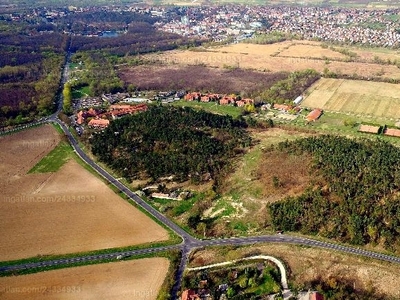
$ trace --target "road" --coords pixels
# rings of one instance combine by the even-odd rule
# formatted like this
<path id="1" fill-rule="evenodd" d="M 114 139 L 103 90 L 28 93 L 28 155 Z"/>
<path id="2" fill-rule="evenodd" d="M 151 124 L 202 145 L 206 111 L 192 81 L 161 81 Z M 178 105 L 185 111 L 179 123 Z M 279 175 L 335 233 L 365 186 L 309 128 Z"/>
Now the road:
<path id="1" fill-rule="evenodd" d="M 62 95 L 61 90 L 57 97 L 58 103 L 56 112 L 52 115 L 37 122 L 28 125 L 24 125 L 23 129 L 35 125 L 52 122 L 58 124 L 64 132 L 74 150 L 80 158 L 104 178 L 125 194 L 131 201 L 143 209 L 154 218 L 182 238 L 181 244 L 127 251 L 118 251 L 105 254 L 85 255 L 61 259 L 56 259 L 33 263 L 27 263 L 11 265 L 0 267 L 0 273 L 29 269 L 33 269 L 56 266 L 66 266 L 70 264 L 83 263 L 115 259 L 120 256 L 127 257 L 159 252 L 175 249 L 181 251 L 181 261 L 178 269 L 176 273 L 175 284 L 171 291 L 171 299 L 176 299 L 177 292 L 179 291 L 183 273 L 186 267 L 188 256 L 192 250 L 199 247 L 230 245 L 234 246 L 247 245 L 253 245 L 261 243 L 279 243 L 301 245 L 322 248 L 371 258 L 396 263 L 400 263 L 400 258 L 393 256 L 338 244 L 326 242 L 300 237 L 281 234 L 246 237 L 237 237 L 221 239 L 207 239 L 201 240 L 192 236 L 176 224 L 150 205 L 95 162 L 81 149 L 78 142 L 74 137 L 67 126 L 57 117 L 62 108 Z M 66 57 L 66 64 L 63 70 L 61 85 L 66 82 L 68 75 L 68 65 L 70 54 L 69 52 Z"/>

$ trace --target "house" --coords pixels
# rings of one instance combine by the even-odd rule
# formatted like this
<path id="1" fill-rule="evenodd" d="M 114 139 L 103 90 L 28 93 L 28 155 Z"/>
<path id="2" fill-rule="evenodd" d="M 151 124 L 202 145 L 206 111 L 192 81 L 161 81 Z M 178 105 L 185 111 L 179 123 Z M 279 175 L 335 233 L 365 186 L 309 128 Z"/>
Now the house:
<path id="1" fill-rule="evenodd" d="M 123 110 L 130 109 L 132 106 L 128 104 L 123 105 L 119 104 L 115 104 L 117 105 L 110 105 L 110 110 Z"/>
<path id="2" fill-rule="evenodd" d="M 77 119 L 76 123 L 79 125 L 82 125 L 83 123 L 83 111 L 79 111 L 77 115 Z"/>
<path id="3" fill-rule="evenodd" d="M 146 111 L 148 108 L 149 107 L 145 104 L 140 104 L 138 105 L 111 105 L 110 108 L 111 112 L 111 116 L 115 119 L 119 117 L 121 117 L 128 114 L 132 114 L 141 111 Z"/>
<path id="4" fill-rule="evenodd" d="M 98 114 L 96 110 L 91 107 L 85 114 L 87 118 L 88 116 L 90 117 L 94 117 L 98 115 L 96 114 Z"/>
<path id="5" fill-rule="evenodd" d="M 298 296 L 298 299 L 301 300 L 324 300 L 324 299 L 323 295 L 316 291 L 309 291 L 307 292 L 300 292 Z"/>
<path id="6" fill-rule="evenodd" d="M 374 126 L 361 124 L 358 130 L 359 132 L 363 132 L 368 133 L 378 134 L 380 130 L 380 126 Z"/>
<path id="7" fill-rule="evenodd" d="M 203 102 L 210 102 L 210 97 L 208 96 L 201 96 L 201 97 L 200 101 Z"/>
<path id="8" fill-rule="evenodd" d="M 322 115 L 323 111 L 319 109 L 315 109 L 311 111 L 306 117 L 306 119 L 308 122 L 315 121 Z"/>
<path id="9" fill-rule="evenodd" d="M 184 99 L 187 101 L 191 101 L 200 100 L 201 94 L 197 92 L 191 92 L 193 93 L 189 93 L 185 95 Z"/>
<path id="10" fill-rule="evenodd" d="M 312 292 L 310 299 L 311 300 L 324 300 L 324 299 L 323 295 L 317 292 Z"/>
<path id="11" fill-rule="evenodd" d="M 284 104 L 279 104 L 275 103 L 273 106 L 273 109 L 279 110 L 285 112 L 289 111 L 292 107 L 292 106 Z"/>
<path id="12" fill-rule="evenodd" d="M 245 104 L 254 104 L 254 100 L 250 98 L 245 98 L 241 100 L 244 101 Z"/>
<path id="13" fill-rule="evenodd" d="M 219 104 L 222 105 L 226 105 L 230 104 L 230 100 L 226 98 L 223 98 L 219 100 Z"/>
<path id="14" fill-rule="evenodd" d="M 193 300 L 200 299 L 200 298 L 194 290 L 190 289 L 183 291 L 182 295 L 181 296 L 181 300 Z"/>
<path id="15" fill-rule="evenodd" d="M 89 121 L 88 126 L 94 128 L 104 128 L 108 127 L 109 123 L 110 123 L 109 120 L 103 119 L 93 119 Z"/>
<path id="16" fill-rule="evenodd" d="M 384 133 L 384 135 L 396 137 L 400 137 L 400 129 L 387 128 Z"/>
<path id="17" fill-rule="evenodd" d="M 245 101 L 241 100 L 239 100 L 235 102 L 238 107 L 242 107 L 246 104 Z"/>

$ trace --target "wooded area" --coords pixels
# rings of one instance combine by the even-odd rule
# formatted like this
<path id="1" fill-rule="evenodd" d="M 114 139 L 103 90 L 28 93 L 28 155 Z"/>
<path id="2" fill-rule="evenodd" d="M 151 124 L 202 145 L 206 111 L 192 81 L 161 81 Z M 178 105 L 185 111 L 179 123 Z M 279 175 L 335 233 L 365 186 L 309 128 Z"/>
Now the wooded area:
<path id="1" fill-rule="evenodd" d="M 0 33 L 0 82 L 2 83 L 0 89 L 0 124 L 4 126 L 22 123 L 30 120 L 39 115 L 47 115 L 53 111 L 54 105 L 55 95 L 59 87 L 59 83 L 61 74 L 61 68 L 64 61 L 64 52 L 66 49 L 68 41 L 68 37 L 59 33 L 26 34 L 27 27 L 34 31 L 33 26 L 21 26 L 18 33 L 13 33 L 13 27 L 11 26 L 9 31 Z"/>
<path id="2" fill-rule="evenodd" d="M 273 226 L 277 229 L 289 231 L 299 231 L 306 234 L 318 234 L 341 241 L 359 245 L 370 244 L 379 244 L 393 251 L 398 251 L 400 243 L 399 235 L 400 231 L 400 199 L 398 195 L 400 187 L 400 152 L 398 148 L 386 142 L 378 140 L 356 140 L 338 136 L 322 136 L 302 139 L 291 142 L 280 143 L 277 149 L 295 155 L 311 154 L 313 158 L 313 164 L 310 171 L 314 178 L 309 188 L 300 197 L 289 197 L 282 201 L 269 205 L 270 214 Z"/>
<path id="3" fill-rule="evenodd" d="M 195 183 L 216 178 L 224 174 L 224 169 L 228 164 L 230 159 L 241 153 L 243 148 L 250 145 L 251 139 L 244 129 L 246 125 L 245 121 L 236 120 L 231 117 L 217 115 L 203 111 L 194 110 L 190 108 L 168 107 L 152 107 L 146 112 L 116 120 L 104 131 L 93 136 L 91 140 L 92 152 L 103 162 L 107 164 L 123 176 L 130 179 L 136 178 L 157 180 L 162 177 L 173 176 L 176 181 L 184 181 L 190 179 Z"/>

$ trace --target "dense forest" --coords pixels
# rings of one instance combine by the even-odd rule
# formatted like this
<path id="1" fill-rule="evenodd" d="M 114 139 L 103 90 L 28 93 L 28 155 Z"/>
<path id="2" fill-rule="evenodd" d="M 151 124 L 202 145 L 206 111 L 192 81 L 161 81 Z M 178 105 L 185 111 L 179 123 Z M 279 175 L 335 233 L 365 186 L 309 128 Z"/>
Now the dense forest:
<path id="1" fill-rule="evenodd" d="M 212 114 L 204 111 L 198 111 L 188 108 L 166 107 L 157 106 L 151 108 L 146 112 L 116 120 L 104 131 L 93 136 L 91 140 L 92 152 L 103 162 L 109 165 L 123 176 L 130 179 L 137 178 L 157 180 L 162 177 L 174 176 L 175 180 L 182 181 L 190 179 L 195 183 L 205 180 L 215 179 L 224 172 L 224 168 L 228 165 L 229 159 L 243 152 L 243 148 L 249 146 L 251 141 L 249 136 L 245 130 L 246 124 L 243 120 L 236 120 L 231 117 Z"/>
<path id="2" fill-rule="evenodd" d="M 61 68 L 64 61 L 64 55 L 68 42 L 68 37 L 58 33 L 38 33 L 35 27 L 31 25 L 29 26 L 10 26 L 9 31 L 5 31 L 0 33 L 0 120 L 0 125 L 4 126 L 11 125 L 28 121 L 39 115 L 45 115 L 50 113 L 54 107 L 54 98 L 59 86 Z M 18 32 L 13 32 L 19 28 Z"/>
<path id="3" fill-rule="evenodd" d="M 297 156 L 305 154 L 313 155 L 313 163 L 310 171 L 314 178 L 309 188 L 301 195 L 297 197 L 289 197 L 282 201 L 269 205 L 270 214 L 273 226 L 277 229 L 292 231 L 299 231 L 306 234 L 318 234 L 341 241 L 359 245 L 370 244 L 381 244 L 386 248 L 394 251 L 399 250 L 400 241 L 399 237 L 400 229 L 400 152 L 398 148 L 384 141 L 356 140 L 338 136 L 321 136 L 280 143 L 277 149 Z"/>
<path id="4" fill-rule="evenodd" d="M 194 39 L 185 38 L 176 34 L 163 32 L 156 30 L 150 23 L 142 22 L 132 22 L 125 33 L 120 33 L 117 37 L 108 38 L 96 36 L 89 36 L 81 35 L 73 36 L 70 50 L 74 52 L 80 50 L 84 51 L 91 50 L 96 50 L 101 49 L 107 53 L 118 56 L 132 55 L 160 51 L 165 51 L 175 49 L 181 46 L 197 46 L 201 43 Z"/>

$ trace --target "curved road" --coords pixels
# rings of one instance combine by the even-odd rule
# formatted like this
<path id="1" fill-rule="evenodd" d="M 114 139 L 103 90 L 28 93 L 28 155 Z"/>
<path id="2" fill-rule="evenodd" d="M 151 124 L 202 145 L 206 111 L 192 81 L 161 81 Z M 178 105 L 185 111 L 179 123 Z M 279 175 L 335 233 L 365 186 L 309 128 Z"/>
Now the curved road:
<path id="1" fill-rule="evenodd" d="M 393 256 L 337 244 L 299 237 L 287 235 L 266 235 L 260 236 L 219 239 L 200 240 L 193 237 L 188 233 L 142 199 L 91 159 L 80 147 L 78 143 L 65 124 L 56 117 L 62 108 L 62 92 L 57 96 L 58 104 L 57 112 L 49 117 L 45 118 L 38 122 L 32 123 L 31 126 L 51 122 L 59 124 L 64 132 L 74 150 L 80 158 L 95 170 L 104 178 L 120 190 L 133 202 L 145 210 L 156 219 L 182 238 L 182 242 L 177 245 L 164 246 L 160 247 L 103 254 L 98 254 L 51 260 L 34 263 L 28 263 L 11 265 L 0 267 L 0 273 L 28 269 L 33 269 L 59 265 L 63 266 L 80 262 L 92 262 L 109 259 L 118 259 L 119 256 L 126 257 L 149 253 L 159 252 L 167 250 L 176 249 L 180 250 L 182 255 L 180 264 L 176 274 L 175 284 L 171 291 L 172 299 L 176 299 L 179 290 L 184 269 L 185 271 L 188 256 L 191 251 L 196 248 L 208 246 L 235 245 L 248 245 L 260 243 L 282 243 L 302 245 L 323 248 L 363 256 L 395 263 L 400 263 L 400 258 Z M 61 82 L 61 86 L 65 83 L 68 75 L 68 64 L 70 53 L 66 55 L 66 63 L 63 69 L 63 76 Z M 25 124 L 24 128 L 29 128 Z"/>

